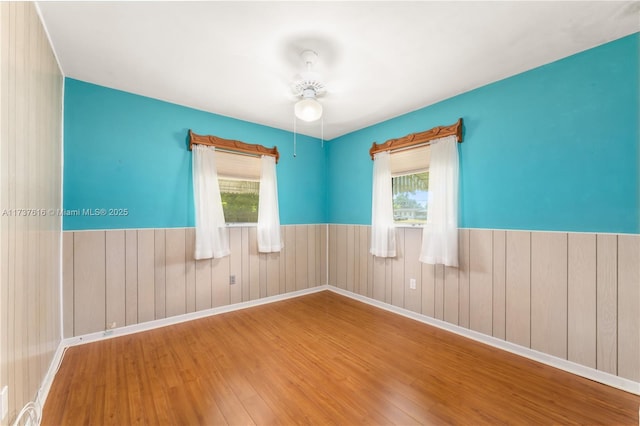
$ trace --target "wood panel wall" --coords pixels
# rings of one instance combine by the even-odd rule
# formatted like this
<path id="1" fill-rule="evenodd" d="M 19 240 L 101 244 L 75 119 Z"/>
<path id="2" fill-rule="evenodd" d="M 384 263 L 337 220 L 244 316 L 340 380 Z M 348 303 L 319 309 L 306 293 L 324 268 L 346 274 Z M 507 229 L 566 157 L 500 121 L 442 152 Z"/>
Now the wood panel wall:
<path id="1" fill-rule="evenodd" d="M 63 251 L 64 337 L 71 337 L 178 315 L 304 289 L 326 283 L 326 225 L 294 225 L 282 227 L 283 252 L 267 254 L 258 253 L 256 227 L 228 227 L 231 255 L 221 259 L 194 260 L 193 253 L 195 228 L 81 231 L 68 231 L 63 233 Z M 230 284 L 231 275 L 235 276 L 235 284 Z"/>
<path id="2" fill-rule="evenodd" d="M 640 379 L 640 235 L 625 235 L 460 229 L 460 269 L 418 263 L 422 230 L 418 228 L 397 228 L 398 257 L 391 259 L 374 258 L 368 253 L 370 241 L 370 227 L 354 225 L 329 225 L 329 284 L 359 294 L 583 365 L 636 381 Z M 409 289 L 409 281 L 413 277 L 417 282 L 416 290 Z"/>
<path id="3" fill-rule="evenodd" d="M 8 425 L 27 402 L 34 400 L 60 341 L 60 243 L 61 221 L 57 213 L 61 206 L 61 163 L 62 77 L 33 3 L 23 2 L 1 2 L 0 7 L 0 249 L 0 387 L 9 386 L 9 415 L 0 423 Z"/>

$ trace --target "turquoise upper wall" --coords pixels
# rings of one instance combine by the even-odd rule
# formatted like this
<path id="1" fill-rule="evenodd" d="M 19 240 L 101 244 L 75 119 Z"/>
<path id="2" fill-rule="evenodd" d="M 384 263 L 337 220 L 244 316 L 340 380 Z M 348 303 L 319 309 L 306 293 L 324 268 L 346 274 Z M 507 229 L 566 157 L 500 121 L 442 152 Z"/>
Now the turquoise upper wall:
<path id="1" fill-rule="evenodd" d="M 632 35 L 457 96 L 436 104 L 335 139 L 328 143 L 328 217 L 330 223 L 371 224 L 372 162 L 368 154 L 371 144 L 438 126 L 452 124 L 461 116 L 464 121 L 464 141 L 459 147 L 461 169 L 460 222 L 462 227 L 477 228 L 630 233 L 640 233 L 639 187 L 639 34 Z"/>
<path id="2" fill-rule="evenodd" d="M 161 228 L 194 226 L 191 162 L 192 154 L 188 149 L 188 130 L 268 146 L 277 146 L 281 156 L 277 168 L 281 224 L 326 223 L 326 174 L 325 153 L 318 139 L 298 135 L 297 158 L 293 158 L 293 133 L 184 107 L 67 78 L 65 82 L 64 155 L 64 208 L 68 210 L 81 209 L 128 209 L 128 216 L 64 216 L 63 223 L 64 230 L 139 228 Z"/>
<path id="3" fill-rule="evenodd" d="M 297 159 L 292 158 L 293 138 L 292 133 L 70 79 L 65 81 L 64 209 L 128 208 L 129 216 L 65 216 L 64 230 L 181 227 L 194 225 L 191 174 L 191 153 L 187 148 L 187 130 L 276 147 L 282 155 L 277 169 L 282 224 L 329 223 L 369 224 L 371 219 L 371 186 L 372 162 L 367 152 L 373 141 L 379 142 L 464 119 L 464 142 L 459 144 L 461 167 L 460 224 L 464 227 L 475 228 L 640 233 L 639 134 L 639 34 L 635 34 L 561 60 L 463 94 L 419 110 L 352 133 L 326 143 L 323 151 L 317 139 L 299 136 Z"/>

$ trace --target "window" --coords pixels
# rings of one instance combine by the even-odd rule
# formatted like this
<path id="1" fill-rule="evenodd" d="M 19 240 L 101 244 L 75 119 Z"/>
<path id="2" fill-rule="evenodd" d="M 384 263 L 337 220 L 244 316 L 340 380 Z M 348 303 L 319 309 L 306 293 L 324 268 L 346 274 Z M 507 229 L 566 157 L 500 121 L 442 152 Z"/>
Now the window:
<path id="1" fill-rule="evenodd" d="M 428 202 L 429 174 L 429 145 L 391 153 L 390 164 L 392 179 L 392 190 L 394 222 L 400 225 L 404 224 L 409 225 L 422 224 L 426 222 Z"/>
<path id="2" fill-rule="evenodd" d="M 261 166 L 261 161 L 259 157 L 249 156 L 240 154 L 218 151 L 216 158 L 216 166 L 223 210 L 226 223 L 258 223 L 258 212 Z"/>
<path id="3" fill-rule="evenodd" d="M 242 180 L 219 179 L 219 183 L 223 210 L 226 223 L 257 223 L 258 218 L 259 182 Z"/>
<path id="4" fill-rule="evenodd" d="M 394 222 L 398 224 L 417 224 L 426 222 L 427 214 L 429 171 L 424 172 L 394 177 L 392 177 L 393 206 Z"/>

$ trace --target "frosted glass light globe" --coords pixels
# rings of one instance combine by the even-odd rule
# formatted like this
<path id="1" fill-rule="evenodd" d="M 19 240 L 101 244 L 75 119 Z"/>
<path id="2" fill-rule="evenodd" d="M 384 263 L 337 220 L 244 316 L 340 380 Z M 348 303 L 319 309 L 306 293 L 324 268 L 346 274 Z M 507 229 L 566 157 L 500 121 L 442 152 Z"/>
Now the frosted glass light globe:
<path id="1" fill-rule="evenodd" d="M 295 104 L 294 110 L 296 117 L 304 121 L 309 122 L 315 121 L 319 119 L 322 115 L 323 110 L 322 106 L 316 99 L 312 98 L 306 98 L 299 101 Z"/>

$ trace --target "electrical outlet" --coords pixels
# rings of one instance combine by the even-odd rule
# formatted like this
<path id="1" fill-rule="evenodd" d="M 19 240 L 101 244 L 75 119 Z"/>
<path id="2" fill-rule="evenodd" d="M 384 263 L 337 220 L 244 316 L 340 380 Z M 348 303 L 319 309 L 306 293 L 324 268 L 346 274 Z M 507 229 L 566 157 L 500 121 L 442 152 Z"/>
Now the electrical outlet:
<path id="1" fill-rule="evenodd" d="M 416 280 L 415 278 L 411 278 L 409 281 L 409 283 L 410 289 L 415 290 L 416 288 Z"/>
<path id="2" fill-rule="evenodd" d="M 234 285 L 236 282 L 236 276 L 234 275 L 230 275 L 229 279 L 229 283 L 230 285 Z"/>
<path id="3" fill-rule="evenodd" d="M 1 391 L 0 394 L 0 420 L 4 420 L 8 413 L 8 386 L 4 386 Z"/>

